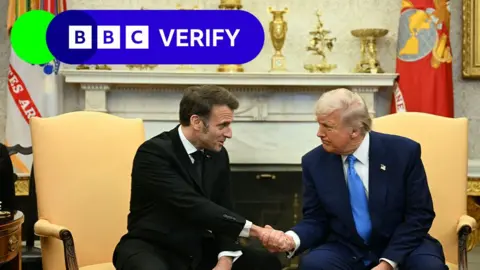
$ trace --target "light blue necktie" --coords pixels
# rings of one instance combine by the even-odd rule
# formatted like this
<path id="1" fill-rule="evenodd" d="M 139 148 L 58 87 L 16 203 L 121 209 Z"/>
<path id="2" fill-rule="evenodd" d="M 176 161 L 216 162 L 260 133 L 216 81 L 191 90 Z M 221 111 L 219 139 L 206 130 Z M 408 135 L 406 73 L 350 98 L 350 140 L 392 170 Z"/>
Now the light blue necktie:
<path id="1" fill-rule="evenodd" d="M 350 196 L 350 199 L 353 216 L 358 234 L 364 239 L 367 244 L 371 234 L 372 229 L 368 206 L 368 202 L 366 194 L 363 183 L 361 179 L 355 170 L 354 166 L 356 159 L 352 154 L 347 157 L 348 165 L 348 169 L 347 178 Z"/>

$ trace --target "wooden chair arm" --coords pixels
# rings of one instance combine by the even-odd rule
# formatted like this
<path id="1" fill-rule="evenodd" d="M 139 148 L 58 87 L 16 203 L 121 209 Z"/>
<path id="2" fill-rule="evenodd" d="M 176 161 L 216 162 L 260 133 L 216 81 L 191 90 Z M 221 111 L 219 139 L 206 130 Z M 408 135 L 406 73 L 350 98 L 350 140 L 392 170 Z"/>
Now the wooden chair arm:
<path id="1" fill-rule="evenodd" d="M 477 228 L 477 224 L 476 220 L 472 217 L 467 215 L 464 215 L 460 217 L 457 225 L 457 233 L 459 233 L 464 226 L 466 226 L 470 227 L 472 231 L 476 229 Z"/>
<path id="2" fill-rule="evenodd" d="M 468 270 L 467 248 L 468 236 L 477 228 L 477 224 L 475 219 L 467 215 L 464 215 L 460 217 L 457 227 L 459 249 L 458 250 L 458 270 Z"/>
<path id="3" fill-rule="evenodd" d="M 71 232 L 67 228 L 51 223 L 47 220 L 39 219 L 34 226 L 34 233 L 41 237 L 52 237 L 57 239 L 62 240 L 64 248 L 64 254 L 66 270 L 79 270 L 78 266 L 75 250 L 73 237 Z"/>

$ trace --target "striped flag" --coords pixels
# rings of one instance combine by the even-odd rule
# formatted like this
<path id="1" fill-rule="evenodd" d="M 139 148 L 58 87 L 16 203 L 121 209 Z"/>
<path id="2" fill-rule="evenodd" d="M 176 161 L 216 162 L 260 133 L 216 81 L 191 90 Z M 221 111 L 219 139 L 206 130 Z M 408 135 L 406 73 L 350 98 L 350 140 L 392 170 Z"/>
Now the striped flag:
<path id="1" fill-rule="evenodd" d="M 6 134 L 5 145 L 10 146 L 19 145 L 23 147 L 31 147 L 31 140 L 29 126 L 29 119 L 34 116 L 45 117 L 57 115 L 61 110 L 61 87 L 62 83 L 61 78 L 58 74 L 60 63 L 56 60 L 40 65 L 33 65 L 25 62 L 18 57 L 12 49 L 11 51 L 8 78 L 7 105 L 7 111 Z M 7 31 L 9 33 L 17 18 L 28 11 L 40 9 L 45 10 L 55 15 L 66 10 L 66 0 L 10 0 L 8 9 L 7 24 Z M 11 156 L 15 172 L 20 174 L 29 173 L 32 165 L 32 155 L 26 155 L 17 154 Z"/>

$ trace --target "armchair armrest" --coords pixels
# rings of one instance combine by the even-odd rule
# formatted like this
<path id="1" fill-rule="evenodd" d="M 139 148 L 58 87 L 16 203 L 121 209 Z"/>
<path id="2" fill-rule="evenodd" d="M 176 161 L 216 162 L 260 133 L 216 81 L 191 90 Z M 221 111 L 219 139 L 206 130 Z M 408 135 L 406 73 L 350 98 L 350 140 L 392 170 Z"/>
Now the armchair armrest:
<path id="1" fill-rule="evenodd" d="M 458 233 L 465 227 L 470 227 L 470 228 L 472 231 L 476 229 L 477 228 L 477 224 L 476 220 L 472 217 L 467 215 L 462 215 L 459 219 L 457 226 L 457 233 Z"/>
<path id="2" fill-rule="evenodd" d="M 54 224 L 53 224 L 48 221 L 43 219 L 39 219 L 34 226 L 34 233 L 41 237 L 52 237 L 57 239 L 62 240 L 64 248 L 64 254 L 66 270 L 79 270 L 78 266 L 75 250 L 73 237 L 71 232 L 67 228 Z"/>
<path id="3" fill-rule="evenodd" d="M 459 270 L 464 270 L 468 269 L 467 250 L 467 243 L 468 237 L 477 227 L 477 223 L 474 218 L 467 215 L 462 215 L 458 221 L 457 230 L 459 247 L 458 252 Z"/>

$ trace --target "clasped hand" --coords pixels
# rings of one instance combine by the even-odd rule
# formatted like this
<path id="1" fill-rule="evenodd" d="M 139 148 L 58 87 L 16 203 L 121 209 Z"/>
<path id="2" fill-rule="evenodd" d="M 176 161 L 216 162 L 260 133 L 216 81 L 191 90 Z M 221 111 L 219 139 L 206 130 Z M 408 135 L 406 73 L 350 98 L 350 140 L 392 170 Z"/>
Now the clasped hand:
<path id="1" fill-rule="evenodd" d="M 266 248 L 271 252 L 284 252 L 293 251 L 295 248 L 295 243 L 292 237 L 279 230 L 276 230 L 267 224 L 259 235 L 259 239 Z"/>

